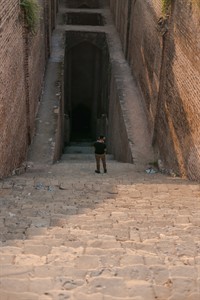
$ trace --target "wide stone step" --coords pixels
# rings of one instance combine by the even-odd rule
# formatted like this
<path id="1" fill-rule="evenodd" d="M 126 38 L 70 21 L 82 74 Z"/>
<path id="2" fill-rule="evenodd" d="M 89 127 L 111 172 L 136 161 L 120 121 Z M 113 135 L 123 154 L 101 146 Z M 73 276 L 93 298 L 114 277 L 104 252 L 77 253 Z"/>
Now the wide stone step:
<path id="1" fill-rule="evenodd" d="M 94 150 L 93 143 L 91 142 L 82 142 L 78 143 L 74 142 L 72 143 L 64 149 L 64 153 L 62 156 L 62 160 L 64 160 L 71 161 L 69 160 L 78 161 L 83 161 L 94 160 Z M 108 160 L 112 160 L 114 159 L 113 155 L 109 154 L 106 155 L 107 159 Z"/>
<path id="2" fill-rule="evenodd" d="M 74 161 L 94 161 L 95 159 L 95 158 L 94 154 L 79 152 L 72 153 L 74 152 L 70 153 L 67 153 L 63 154 L 61 159 L 63 160 L 61 161 L 71 161 L 69 160 Z M 107 160 L 114 160 L 114 159 L 113 155 L 107 154 L 106 157 Z"/>
<path id="3" fill-rule="evenodd" d="M 65 154 L 93 154 L 94 152 L 94 147 L 90 146 L 68 146 L 70 147 L 66 147 L 64 151 Z"/>

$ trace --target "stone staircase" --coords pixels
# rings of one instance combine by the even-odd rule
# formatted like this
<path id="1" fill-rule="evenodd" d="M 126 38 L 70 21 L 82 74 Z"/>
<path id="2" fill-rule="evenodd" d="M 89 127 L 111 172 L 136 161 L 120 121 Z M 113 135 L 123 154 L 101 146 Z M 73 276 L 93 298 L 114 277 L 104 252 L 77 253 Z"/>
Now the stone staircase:
<path id="1" fill-rule="evenodd" d="M 93 161 L 95 160 L 94 155 L 94 151 L 93 142 L 71 142 L 69 146 L 66 147 L 63 155 L 62 156 L 62 160 L 72 161 L 89 160 Z M 107 160 L 112 160 L 114 159 L 113 155 L 109 154 L 106 155 Z"/>
<path id="2" fill-rule="evenodd" d="M 23 175 L 10 178 L 0 183 L 0 201 L 1 205 L 0 220 L 1 233 L 0 262 L 0 300 L 61 300 L 65 299 L 76 300 L 150 300 L 154 299 L 165 300 L 199 300 L 198 279 L 199 257 L 198 252 L 200 231 L 198 217 L 200 206 L 200 194 L 199 185 L 178 179 L 166 177 L 160 174 L 145 174 L 144 170 L 137 169 L 134 165 L 117 162 L 113 160 L 108 160 L 108 174 L 94 174 L 94 158 L 85 160 L 85 154 L 76 154 L 82 155 L 82 159 L 74 161 L 65 158 L 69 153 L 58 163 L 40 170 L 36 167 Z"/>

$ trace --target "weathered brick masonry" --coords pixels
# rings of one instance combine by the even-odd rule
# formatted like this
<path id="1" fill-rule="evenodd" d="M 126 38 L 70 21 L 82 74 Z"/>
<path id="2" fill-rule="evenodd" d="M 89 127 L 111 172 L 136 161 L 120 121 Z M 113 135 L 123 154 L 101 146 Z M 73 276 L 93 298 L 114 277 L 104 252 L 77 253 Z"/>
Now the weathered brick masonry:
<path id="1" fill-rule="evenodd" d="M 0 41 L 0 176 L 6 175 L 22 161 L 26 155 L 27 143 L 27 129 L 26 106 L 25 81 L 24 70 L 24 48 L 22 34 L 23 27 L 21 25 L 20 18 L 19 1 L 13 0 L 5 1 L 1 0 L 0 21 L 1 21 L 0 30 L 1 34 Z"/>
<path id="2" fill-rule="evenodd" d="M 56 0 L 48 1 L 40 0 L 41 10 L 41 17 L 37 32 L 35 35 L 30 34 L 25 25 L 22 10 L 20 9 L 19 0 L 0 0 L 0 95 L 0 178 L 10 174 L 12 170 L 16 168 L 26 159 L 27 149 L 30 143 L 34 133 L 34 122 L 37 111 L 42 88 L 43 78 L 45 70 L 46 60 L 49 54 L 51 30 L 52 30 L 56 21 L 51 18 L 55 18 Z"/>
<path id="3" fill-rule="evenodd" d="M 192 179 L 200 179 L 200 69 L 200 8 L 198 5 L 198 1 L 182 0 L 173 1 L 169 18 L 165 19 L 162 13 L 161 0 L 148 1 L 118 0 L 110 0 L 110 6 L 113 13 L 114 19 L 121 38 L 123 49 L 142 94 L 149 123 L 152 141 L 159 156 L 164 162 L 166 167 L 174 170 L 182 176 L 187 176 Z"/>

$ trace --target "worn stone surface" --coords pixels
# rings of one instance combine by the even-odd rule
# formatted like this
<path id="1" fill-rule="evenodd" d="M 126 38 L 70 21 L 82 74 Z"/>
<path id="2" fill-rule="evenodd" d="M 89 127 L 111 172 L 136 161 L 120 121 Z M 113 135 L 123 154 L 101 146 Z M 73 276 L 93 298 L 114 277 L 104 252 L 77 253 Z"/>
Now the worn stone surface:
<path id="1" fill-rule="evenodd" d="M 103 299 L 158 299 L 162 300 L 179 299 L 187 299 L 197 300 L 199 296 L 199 272 L 200 268 L 199 251 L 199 226 L 196 222 L 200 213 L 200 186 L 196 183 L 187 181 L 158 174 L 145 174 L 145 170 L 130 164 L 118 163 L 112 160 L 108 162 L 108 174 L 94 174 L 94 168 L 95 162 L 91 160 L 76 162 L 69 162 L 64 160 L 57 164 L 44 168 L 42 173 L 37 171 L 37 166 L 27 173 L 4 180 L 0 192 L 9 188 L 10 192 L 2 197 L 0 217 L 2 221 L 1 226 L 1 244 L 0 289 L 2 300 L 27 299 Z M 68 189 L 61 189 L 63 185 Z M 15 186 L 22 187 L 16 190 Z"/>

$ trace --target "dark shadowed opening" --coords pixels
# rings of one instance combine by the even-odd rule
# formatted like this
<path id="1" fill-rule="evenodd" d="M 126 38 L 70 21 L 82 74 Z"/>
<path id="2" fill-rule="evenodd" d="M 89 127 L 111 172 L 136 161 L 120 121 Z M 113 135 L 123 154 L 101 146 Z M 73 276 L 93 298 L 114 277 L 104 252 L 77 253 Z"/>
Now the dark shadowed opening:
<path id="1" fill-rule="evenodd" d="M 79 103 L 72 111 L 72 131 L 71 140 L 76 140 L 91 139 L 92 136 L 91 131 L 91 109 L 82 103 Z"/>
<path id="2" fill-rule="evenodd" d="M 109 81 L 108 56 L 106 41 L 104 33 L 80 32 L 71 31 L 66 33 L 65 69 L 65 94 L 64 113 L 65 119 L 64 142 L 67 147 L 73 141 L 78 142 L 88 140 L 95 140 L 100 133 L 106 135 L 106 131 L 108 111 L 108 97 L 109 89 L 108 85 Z"/>

